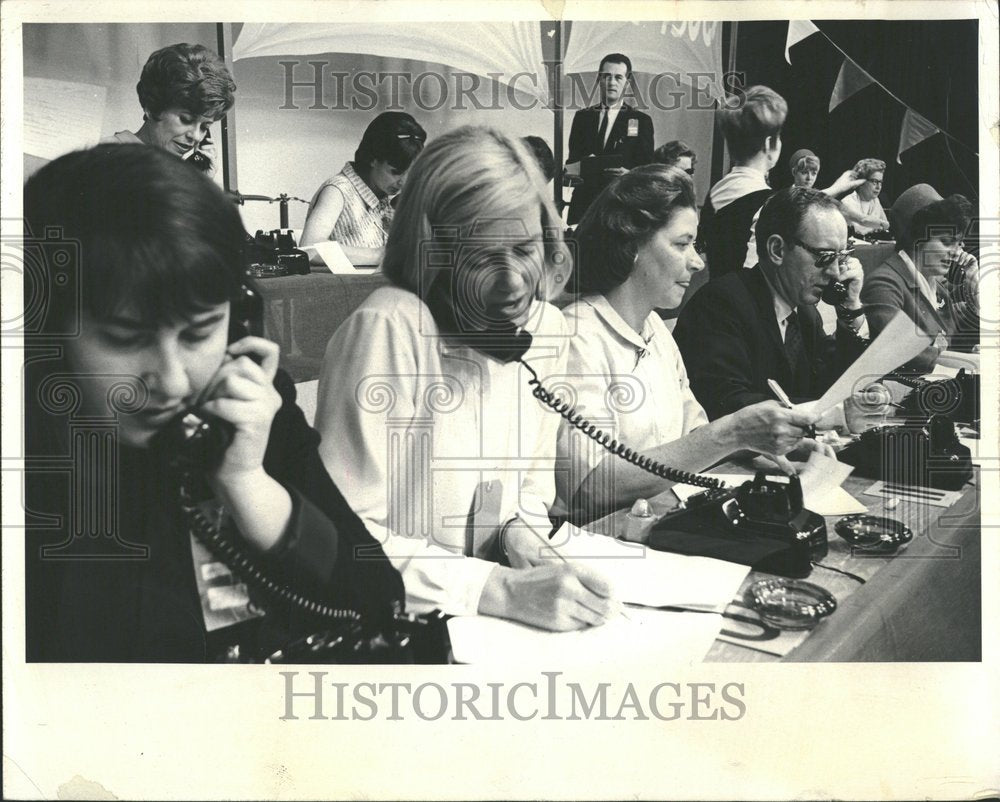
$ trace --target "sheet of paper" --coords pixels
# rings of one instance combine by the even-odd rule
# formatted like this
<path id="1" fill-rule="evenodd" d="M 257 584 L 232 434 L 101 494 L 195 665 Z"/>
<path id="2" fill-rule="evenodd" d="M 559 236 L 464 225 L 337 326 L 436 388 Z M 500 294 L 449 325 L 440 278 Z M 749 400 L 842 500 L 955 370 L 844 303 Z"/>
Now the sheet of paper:
<path id="1" fill-rule="evenodd" d="M 24 96 L 33 100 L 24 104 L 23 139 L 25 153 L 51 160 L 72 151 L 94 145 L 100 140 L 107 90 L 104 86 L 33 77 L 24 77 Z"/>
<path id="2" fill-rule="evenodd" d="M 922 377 L 929 381 L 940 381 L 955 378 L 958 372 L 958 368 L 939 363 L 934 366 L 933 372 Z"/>
<path id="3" fill-rule="evenodd" d="M 335 241 L 327 240 L 300 248 L 311 256 L 317 252 L 331 273 L 338 275 L 349 275 L 370 274 L 376 272 L 377 267 L 355 267 L 346 256 L 340 245 Z"/>
<path id="4" fill-rule="evenodd" d="M 821 515 L 842 515 L 867 512 L 867 507 L 852 496 L 840 486 L 843 480 L 827 485 L 826 481 L 812 475 L 804 481 L 800 473 L 800 479 L 803 483 L 803 500 L 806 508 Z M 685 485 L 674 485 L 673 493 L 682 501 L 697 493 L 702 492 L 701 488 Z M 729 484 L 740 484 L 753 477 L 737 474 L 718 474 L 712 473 L 711 476 L 716 477 Z"/>
<path id="5" fill-rule="evenodd" d="M 939 354 L 934 373 L 936 373 L 938 368 L 943 367 L 951 368 L 956 371 L 960 368 L 965 368 L 967 372 L 980 373 L 980 354 L 976 353 L 968 353 L 945 350 Z"/>
<path id="6" fill-rule="evenodd" d="M 815 404 L 814 412 L 821 415 L 872 382 L 893 371 L 914 357 L 930 344 L 932 338 L 918 328 L 905 313 L 900 312 L 894 317 L 880 334 L 842 375 Z"/>
<path id="7" fill-rule="evenodd" d="M 510 666 L 561 667 L 587 665 L 675 665 L 696 663 L 702 660 L 715 639 L 723 620 L 721 615 L 709 613 L 677 613 L 627 607 L 626 616 L 617 616 L 602 626 L 567 632 L 551 632 L 506 620 L 487 616 L 456 617 L 447 621 L 453 656 L 458 663 Z"/>
<path id="8" fill-rule="evenodd" d="M 639 544 L 620 541 L 604 535 L 593 534 L 570 524 L 564 524 L 551 539 L 552 546 L 568 560 L 581 562 L 604 575 L 611 583 L 619 601 L 656 607 L 677 606 L 722 611 L 733 598 L 750 569 L 746 566 L 704 557 L 688 556 L 656 551 Z"/>
<path id="9" fill-rule="evenodd" d="M 807 509 L 824 516 L 844 515 L 867 512 L 867 507 L 857 500 L 841 487 L 855 467 L 812 451 L 804 469 L 800 470 L 799 477 L 803 492 L 804 503 Z"/>

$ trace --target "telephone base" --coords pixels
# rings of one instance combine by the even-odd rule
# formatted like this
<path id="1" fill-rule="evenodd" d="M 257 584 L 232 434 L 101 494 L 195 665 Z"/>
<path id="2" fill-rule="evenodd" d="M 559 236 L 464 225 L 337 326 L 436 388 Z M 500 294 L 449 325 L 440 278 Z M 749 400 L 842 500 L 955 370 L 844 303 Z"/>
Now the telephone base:
<path id="1" fill-rule="evenodd" d="M 825 557 L 828 549 L 826 524 L 822 516 L 803 508 L 797 476 L 779 482 L 759 473 L 755 480 L 746 482 L 741 487 L 712 490 L 691 497 L 684 506 L 663 516 L 652 528 L 648 542 L 650 548 L 695 556 L 705 556 L 751 566 L 756 570 L 792 578 L 805 578 L 811 573 L 812 563 Z"/>

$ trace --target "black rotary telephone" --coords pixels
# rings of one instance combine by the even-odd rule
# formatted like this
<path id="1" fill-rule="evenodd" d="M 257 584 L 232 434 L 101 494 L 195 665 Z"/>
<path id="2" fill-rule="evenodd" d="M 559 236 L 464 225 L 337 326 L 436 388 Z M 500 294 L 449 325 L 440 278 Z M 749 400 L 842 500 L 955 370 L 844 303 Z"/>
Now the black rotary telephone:
<path id="1" fill-rule="evenodd" d="M 868 430 L 838 453 L 838 459 L 845 464 L 854 465 L 858 475 L 899 485 L 913 485 L 951 490 L 961 489 L 974 474 L 970 450 L 960 443 L 954 422 L 944 415 L 932 415 L 925 421 L 916 420 L 897 425 L 882 426 Z"/>
<path id="2" fill-rule="evenodd" d="M 294 640 L 267 658 L 267 662 L 286 663 L 443 663 L 449 650 L 444 617 L 438 613 L 423 616 L 403 615 L 401 603 L 374 622 L 366 620 L 355 610 L 333 608 L 322 601 L 308 596 L 273 578 L 241 541 L 237 540 L 211 521 L 206 508 L 213 496 L 204 475 L 219 463 L 234 437 L 234 428 L 227 422 L 206 416 L 195 408 L 186 410 L 164 426 L 151 440 L 150 449 L 162 455 L 178 487 L 181 510 L 196 538 L 217 558 L 223 562 L 268 605 L 294 609 L 325 627 L 308 636 Z M 229 340 L 234 342 L 257 330 L 261 314 L 260 296 L 250 285 L 244 285 L 238 300 L 232 304 Z"/>
<path id="3" fill-rule="evenodd" d="M 793 577 L 809 576 L 812 560 L 821 559 L 827 552 L 827 534 L 824 518 L 803 508 L 801 487 L 796 476 L 786 481 L 761 475 L 735 489 L 712 477 L 668 467 L 629 448 L 582 417 L 571 405 L 544 387 L 532 366 L 523 359 L 532 343 L 531 333 L 511 325 L 499 325 L 488 331 L 471 331 L 460 326 L 452 302 L 450 280 L 442 272 L 430 287 L 425 300 L 440 330 L 453 341 L 463 344 L 502 362 L 518 361 L 528 372 L 533 396 L 610 453 L 662 479 L 708 489 L 691 499 L 678 511 L 667 514 L 653 530 L 670 531 L 670 536 L 651 536 L 649 544 L 654 549 L 693 555 L 710 556 Z"/>
<path id="4" fill-rule="evenodd" d="M 901 414 L 906 417 L 926 420 L 935 415 L 943 416 L 958 424 L 964 424 L 978 431 L 980 424 L 980 376 L 961 368 L 955 377 L 938 381 L 932 381 L 919 377 L 896 374 L 886 377 L 912 389 L 901 401 Z"/>

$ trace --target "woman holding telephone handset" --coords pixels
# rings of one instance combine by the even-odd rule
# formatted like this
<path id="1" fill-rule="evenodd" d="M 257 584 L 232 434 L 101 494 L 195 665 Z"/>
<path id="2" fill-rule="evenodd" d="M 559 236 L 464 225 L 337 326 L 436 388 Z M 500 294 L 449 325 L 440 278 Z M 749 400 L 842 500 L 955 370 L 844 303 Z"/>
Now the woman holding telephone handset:
<path id="1" fill-rule="evenodd" d="M 224 117 L 234 103 L 235 82 L 222 59 L 203 45 L 180 43 L 165 47 L 151 54 L 143 68 L 136 90 L 143 112 L 143 124 L 135 133 L 125 130 L 117 132 L 103 142 L 109 143 L 153 145 L 172 153 L 210 175 L 215 172 L 215 153 L 209 127 Z"/>
<path id="2" fill-rule="evenodd" d="M 537 560 L 550 529 L 549 510 L 555 497 L 554 462 L 559 417 L 533 398 L 527 366 L 544 376 L 563 373 L 562 346 L 568 334 L 562 314 L 547 301 L 572 268 L 562 241 L 562 227 L 533 156 L 522 143 L 489 128 L 463 127 L 434 139 L 415 161 L 401 196 L 382 267 L 392 286 L 376 290 L 337 330 L 328 345 L 319 384 L 316 425 L 324 439 L 320 450 L 329 471 L 367 526 L 386 529 L 383 548 L 404 576 L 408 609 L 417 613 L 437 607 L 450 614 L 489 614 L 556 630 L 570 630 L 604 622 L 618 610 L 606 581 L 586 566 L 572 568 L 552 558 Z M 525 564 L 534 560 L 545 564 L 517 570 L 498 563 Z"/>
<path id="3" fill-rule="evenodd" d="M 236 208 L 211 181 L 157 149 L 117 144 L 69 154 L 44 167 L 25 186 L 25 216 L 31 232 L 59 232 L 74 256 L 68 261 L 46 260 L 51 292 L 40 337 L 68 332 L 60 358 L 28 361 L 26 387 L 27 455 L 52 460 L 83 446 L 93 427 L 110 432 L 111 451 L 102 459 L 91 456 L 73 477 L 76 495 L 64 509 L 67 478 L 28 470 L 27 510 L 58 515 L 64 529 L 29 525 L 27 556 L 27 652 L 29 660 L 198 662 L 208 659 L 205 610 L 197 589 L 190 534 L 195 531 L 181 504 L 188 476 L 181 481 L 170 465 L 178 458 L 179 444 L 164 445 L 165 437 L 191 411 L 226 435 L 219 452 L 196 467 L 224 534 L 283 584 L 331 607 L 381 613 L 403 595 L 400 579 L 326 474 L 317 452 L 318 439 L 295 404 L 294 384 L 278 367 L 278 347 L 269 341 L 235 332 L 231 323 L 243 291 L 240 255 L 244 234 Z M 302 617 L 250 595 L 269 610 L 258 635 L 241 643 L 262 648 L 301 629 Z M 108 520 L 99 518 L 90 498 L 110 499 Z M 81 518 L 97 532 L 74 532 L 68 524 Z M 367 547 L 366 559 L 355 557 L 358 547 Z M 67 268 L 73 275 L 69 283 L 59 277 Z"/>

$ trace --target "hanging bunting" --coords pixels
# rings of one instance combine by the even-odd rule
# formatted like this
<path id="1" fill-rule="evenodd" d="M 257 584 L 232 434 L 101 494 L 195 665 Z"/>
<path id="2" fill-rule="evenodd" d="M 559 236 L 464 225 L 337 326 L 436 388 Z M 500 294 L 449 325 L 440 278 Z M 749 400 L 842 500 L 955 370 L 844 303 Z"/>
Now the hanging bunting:
<path id="1" fill-rule="evenodd" d="M 903 119 L 899 147 L 897 154 L 897 165 L 902 163 L 900 157 L 902 153 L 935 134 L 941 131 L 921 115 L 908 108 Z"/>
<path id="2" fill-rule="evenodd" d="M 830 112 L 841 103 L 862 89 L 871 84 L 876 83 L 874 79 L 849 58 L 842 63 L 831 97 L 829 107 Z"/>
<path id="3" fill-rule="evenodd" d="M 803 40 L 814 33 L 820 32 L 819 30 L 810 20 L 790 20 L 787 34 L 785 50 L 785 58 L 787 63 L 791 64 L 789 51 L 790 47 Z"/>

